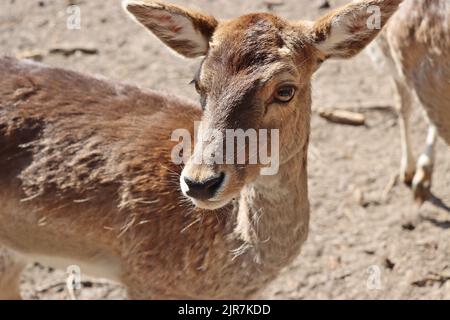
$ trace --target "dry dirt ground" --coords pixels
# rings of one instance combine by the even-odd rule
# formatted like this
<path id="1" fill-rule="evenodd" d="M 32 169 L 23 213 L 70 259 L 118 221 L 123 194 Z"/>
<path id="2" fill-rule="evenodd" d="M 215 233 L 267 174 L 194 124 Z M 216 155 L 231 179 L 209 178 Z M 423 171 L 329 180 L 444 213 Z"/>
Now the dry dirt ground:
<path id="1" fill-rule="evenodd" d="M 395 112 L 375 107 L 392 106 L 393 92 L 389 80 L 376 72 L 377 67 L 362 53 L 354 60 L 326 62 L 314 79 L 314 110 L 320 107 L 361 108 L 367 117 L 367 126 L 353 127 L 331 124 L 314 114 L 312 121 L 312 143 L 309 165 L 309 178 L 311 206 L 311 225 L 309 238 L 298 258 L 263 294 L 261 298 L 286 299 L 450 299 L 450 209 L 445 205 L 450 205 L 450 148 L 439 140 L 433 192 L 439 200 L 426 203 L 420 208 L 416 207 L 407 188 L 401 184 L 387 189 L 398 169 L 400 156 L 398 125 Z M 184 60 L 172 54 L 144 30 L 128 19 L 121 9 L 120 0 L 2 0 L 0 4 L 0 53 L 18 56 L 41 55 L 44 63 L 102 75 L 110 78 L 177 93 L 195 99 L 195 90 L 189 84 L 198 61 Z M 23 278 L 23 297 L 29 299 L 68 299 L 65 289 L 65 273 L 35 265 L 28 268 Z M 230 18 L 247 12 L 270 10 L 264 0 L 179 0 L 174 2 L 190 5 L 212 13 L 221 18 Z M 330 9 L 320 9 L 323 0 L 282 0 L 280 5 L 273 6 L 272 10 L 289 19 L 308 19 L 316 17 Z M 80 299 L 119 299 L 125 297 L 124 290 L 119 286 L 101 280 L 86 278 L 84 274 Z M 426 126 L 421 111 L 417 107 L 413 119 L 413 136 L 416 153 L 421 149 L 425 138 Z M 79 5 L 81 9 L 81 30 L 69 30 L 66 26 L 67 15 L 66 8 L 69 3 Z M 86 53 L 77 52 L 66 56 L 51 50 L 63 47 L 81 47 L 87 49 Z M 330 0 L 331 9 L 348 0 Z"/>

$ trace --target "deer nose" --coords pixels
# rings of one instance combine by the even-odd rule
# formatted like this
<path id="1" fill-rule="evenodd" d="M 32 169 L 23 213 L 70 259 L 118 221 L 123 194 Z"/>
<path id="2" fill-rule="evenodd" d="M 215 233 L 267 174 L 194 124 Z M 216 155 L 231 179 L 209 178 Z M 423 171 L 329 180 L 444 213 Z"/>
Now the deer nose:
<path id="1" fill-rule="evenodd" d="M 213 197 L 219 189 L 223 183 L 225 176 L 223 172 L 215 176 L 210 177 L 202 181 L 194 181 L 188 178 L 189 177 L 184 177 L 184 181 L 188 187 L 186 194 L 190 197 L 201 200 L 207 200 Z"/>

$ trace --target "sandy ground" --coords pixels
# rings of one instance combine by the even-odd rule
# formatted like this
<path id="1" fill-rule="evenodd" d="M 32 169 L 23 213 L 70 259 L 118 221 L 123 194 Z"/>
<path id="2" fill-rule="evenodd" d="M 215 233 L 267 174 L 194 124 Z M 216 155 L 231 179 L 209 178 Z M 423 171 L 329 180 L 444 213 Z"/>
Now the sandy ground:
<path id="1" fill-rule="evenodd" d="M 391 299 L 450 299 L 450 208 L 450 148 L 439 140 L 433 190 L 437 200 L 417 208 L 411 198 L 410 190 L 398 183 L 390 190 L 386 189 L 398 171 L 400 155 L 398 126 L 395 113 L 388 110 L 381 111 L 373 107 L 392 106 L 393 92 L 389 81 L 380 75 L 366 55 L 362 54 L 350 61 L 327 61 L 314 79 L 314 110 L 320 107 L 359 108 L 366 114 L 368 124 L 364 127 L 353 127 L 331 124 L 315 115 L 312 120 L 312 142 L 309 166 L 310 197 L 312 206 L 310 235 L 301 255 L 262 293 L 262 298 L 277 299 L 366 299 L 370 298 Z M 115 79 L 172 92 L 196 99 L 194 89 L 188 84 L 199 61 L 182 59 L 172 54 L 144 30 L 129 20 L 120 7 L 120 0 L 3 0 L 0 4 L 0 54 L 20 55 L 41 55 L 44 63 L 102 75 Z M 68 299 L 65 287 L 65 273 L 35 265 L 29 267 L 23 278 L 23 297 L 29 299 Z M 179 0 L 175 2 L 199 8 L 212 13 L 221 18 L 228 18 L 252 11 L 267 11 L 268 7 L 263 0 Z M 284 0 L 282 5 L 273 7 L 274 12 L 291 19 L 309 19 L 317 17 L 330 9 L 319 9 L 323 0 Z M 107 281 L 87 278 L 83 277 L 82 289 L 79 297 L 83 299 L 118 299 L 126 297 L 123 288 Z M 425 137 L 426 125 L 421 112 L 417 107 L 413 119 L 413 136 L 416 154 L 421 150 Z M 81 9 L 81 30 L 69 30 L 66 26 L 68 15 L 65 9 L 69 3 L 79 5 Z M 94 54 L 79 52 L 68 56 L 49 52 L 53 49 L 69 46 L 98 51 Z M 348 0 L 330 1 L 331 9 Z"/>

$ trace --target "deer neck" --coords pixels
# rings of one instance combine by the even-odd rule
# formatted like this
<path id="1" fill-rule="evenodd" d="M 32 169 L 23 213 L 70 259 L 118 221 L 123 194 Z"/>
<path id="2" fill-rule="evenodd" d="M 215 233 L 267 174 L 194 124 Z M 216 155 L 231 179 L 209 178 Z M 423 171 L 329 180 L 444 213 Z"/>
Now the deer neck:
<path id="1" fill-rule="evenodd" d="M 309 220 L 309 208 L 307 178 L 307 143 L 302 149 L 280 166 L 278 174 L 273 176 L 260 176 L 255 183 L 245 187 L 241 194 L 237 208 L 237 225 L 234 231 L 243 242 L 242 248 L 254 261 L 262 267 L 277 270 L 285 265 L 298 255 L 301 246 L 307 237 Z"/>

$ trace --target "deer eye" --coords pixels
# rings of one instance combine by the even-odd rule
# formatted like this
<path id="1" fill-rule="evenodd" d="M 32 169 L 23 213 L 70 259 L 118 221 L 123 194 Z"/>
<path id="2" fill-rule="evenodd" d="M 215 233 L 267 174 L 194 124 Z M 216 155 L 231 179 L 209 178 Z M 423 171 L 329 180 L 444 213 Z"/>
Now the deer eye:
<path id="1" fill-rule="evenodd" d="M 200 94 L 201 92 L 201 88 L 197 80 L 195 79 L 193 80 L 189 83 L 194 85 L 197 92 L 198 93 Z"/>
<path id="2" fill-rule="evenodd" d="M 276 101 L 283 103 L 286 103 L 291 101 L 295 95 L 296 89 L 294 86 L 290 85 L 286 85 L 279 87 L 276 92 L 274 97 Z"/>

